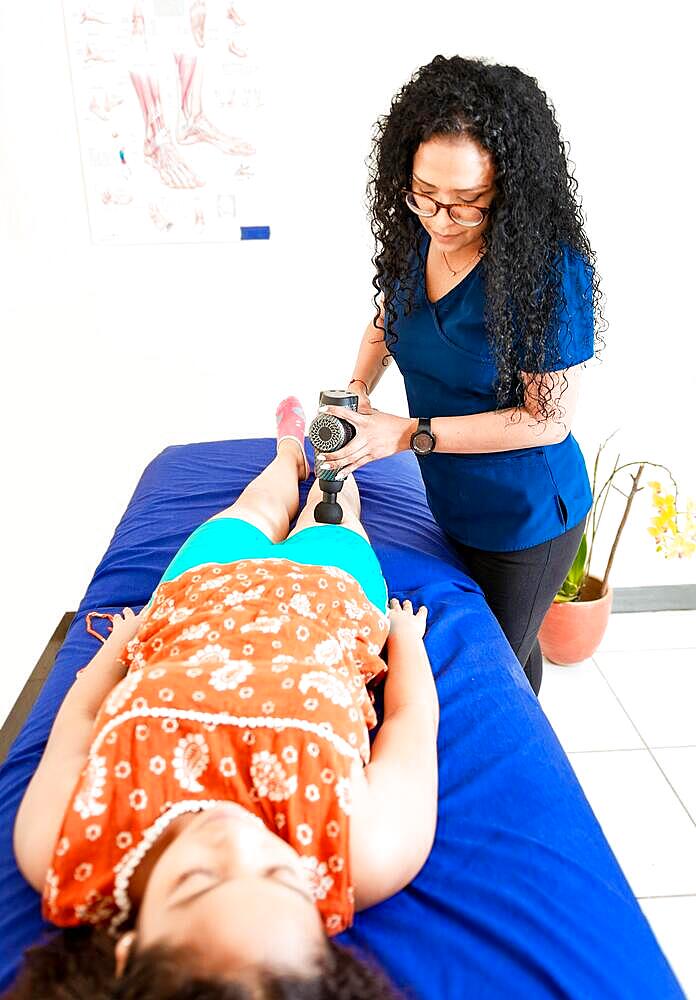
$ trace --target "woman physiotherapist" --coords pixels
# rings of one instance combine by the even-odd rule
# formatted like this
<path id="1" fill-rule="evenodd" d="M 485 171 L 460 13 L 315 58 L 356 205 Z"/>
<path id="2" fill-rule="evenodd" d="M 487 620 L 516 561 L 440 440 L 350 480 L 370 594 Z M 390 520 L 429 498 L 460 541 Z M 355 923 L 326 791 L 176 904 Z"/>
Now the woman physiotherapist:
<path id="1" fill-rule="evenodd" d="M 370 202 L 372 230 L 376 238 L 375 317 L 363 335 L 350 386 L 361 397 L 358 414 L 339 413 L 353 421 L 358 433 L 342 451 L 319 457 L 318 464 L 348 473 L 371 461 L 411 448 L 417 454 L 432 514 L 460 554 L 471 577 L 479 584 L 536 694 L 540 689 L 543 662 L 537 637 L 540 625 L 576 554 L 592 499 L 584 458 L 570 431 L 577 400 L 582 365 L 594 355 L 595 317 L 602 329 L 599 288 L 591 249 L 553 110 L 535 80 L 513 67 L 487 65 L 477 60 L 439 57 L 420 69 L 395 97 L 388 115 L 379 120 L 371 161 Z M 392 357 L 404 377 L 410 419 L 372 409 L 369 397 Z"/>

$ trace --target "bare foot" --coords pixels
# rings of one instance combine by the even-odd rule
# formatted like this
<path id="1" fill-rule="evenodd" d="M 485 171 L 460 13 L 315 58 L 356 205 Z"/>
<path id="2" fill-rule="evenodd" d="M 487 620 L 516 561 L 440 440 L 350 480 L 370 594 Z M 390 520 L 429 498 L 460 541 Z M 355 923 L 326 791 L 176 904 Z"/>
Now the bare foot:
<path id="1" fill-rule="evenodd" d="M 245 50 L 236 45 L 235 41 L 230 41 L 228 45 L 229 52 L 240 58 L 246 58 L 248 54 Z"/>
<path id="2" fill-rule="evenodd" d="M 103 13 L 87 9 L 82 9 L 80 17 L 80 23 L 91 22 L 107 25 L 111 22 L 107 19 L 106 19 Z"/>
<path id="3" fill-rule="evenodd" d="M 114 62 L 115 60 L 113 56 L 95 51 L 87 44 L 85 51 L 84 62 L 100 62 L 104 63 L 109 62 Z"/>
<path id="4" fill-rule="evenodd" d="M 246 23 L 240 16 L 233 5 L 229 5 L 227 12 L 227 17 L 232 20 L 234 24 L 241 27 L 245 25 Z"/>
<path id="5" fill-rule="evenodd" d="M 210 122 L 202 113 L 187 122 L 180 121 L 177 131 L 177 142 L 181 144 L 189 144 L 201 142 L 206 142 L 216 146 L 225 153 L 235 155 L 251 155 L 255 153 L 255 148 L 251 145 L 238 138 L 226 135 Z"/>
<path id="6" fill-rule="evenodd" d="M 179 156 L 167 130 L 163 129 L 155 134 L 151 139 L 146 139 L 144 153 L 146 162 L 157 170 L 163 183 L 172 188 L 187 189 L 200 187 L 205 185 Z"/>
<path id="7" fill-rule="evenodd" d="M 105 204 L 122 205 L 126 205 L 131 203 L 133 199 L 132 193 L 123 190 L 109 191 L 107 190 L 102 193 L 102 202 Z"/>
<path id="8" fill-rule="evenodd" d="M 151 220 L 156 227 L 162 232 L 168 231 L 173 227 L 173 223 L 165 218 L 157 205 L 153 203 L 150 206 L 149 212 Z"/>
<path id="9" fill-rule="evenodd" d="M 205 0 L 193 0 L 190 9 L 190 18 L 191 28 L 194 40 L 199 47 L 204 47 L 205 43 L 205 34 L 206 4 Z"/>
<path id="10" fill-rule="evenodd" d="M 135 37 L 145 37 L 145 21 L 140 0 L 136 0 L 133 9 L 131 18 L 132 34 Z"/>
<path id="11" fill-rule="evenodd" d="M 123 99 L 116 95 L 110 95 L 105 91 L 93 93 L 89 106 L 89 110 L 96 116 L 104 121 L 109 121 L 113 110 L 118 106 L 123 103 Z"/>

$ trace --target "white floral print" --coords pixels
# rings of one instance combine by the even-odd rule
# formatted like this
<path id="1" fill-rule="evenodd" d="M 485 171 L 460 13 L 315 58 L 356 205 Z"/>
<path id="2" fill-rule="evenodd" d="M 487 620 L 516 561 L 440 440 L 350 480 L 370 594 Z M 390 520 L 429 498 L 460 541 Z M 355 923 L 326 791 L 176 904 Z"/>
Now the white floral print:
<path id="1" fill-rule="evenodd" d="M 328 865 L 324 862 L 320 862 L 317 857 L 312 856 L 310 857 L 301 857 L 300 861 L 304 869 L 311 892 L 312 896 L 315 901 L 325 899 L 334 882 L 333 878 L 328 873 Z"/>
<path id="2" fill-rule="evenodd" d="M 229 660 L 230 654 L 229 650 L 219 644 L 208 644 L 201 649 L 190 655 L 186 661 L 186 663 L 192 666 L 196 666 L 203 664 L 225 663 Z"/>
<path id="3" fill-rule="evenodd" d="M 232 575 L 223 575 L 201 583 L 199 589 L 201 592 L 214 590 L 219 588 L 233 578 Z"/>
<path id="4" fill-rule="evenodd" d="M 248 601 L 255 600 L 259 600 L 265 592 L 265 585 L 259 585 L 256 587 L 241 591 L 233 591 L 225 595 L 223 604 L 228 607 L 233 608 L 245 605 Z"/>
<path id="5" fill-rule="evenodd" d="M 174 752 L 172 763 L 175 777 L 181 788 L 187 791 L 202 791 L 204 787 L 198 780 L 207 768 L 209 760 L 209 750 L 206 742 L 202 734 L 190 734 L 179 740 Z"/>
<path id="6" fill-rule="evenodd" d="M 320 796 L 320 792 L 318 787 L 314 784 L 308 784 L 305 789 L 305 795 L 308 801 L 315 802 L 319 801 Z"/>
<path id="7" fill-rule="evenodd" d="M 337 677 L 322 671 L 312 671 L 302 675 L 298 685 L 299 691 L 305 695 L 311 688 L 316 690 L 334 704 L 346 708 L 352 704 L 352 694 L 343 682 Z"/>
<path id="8" fill-rule="evenodd" d="M 316 613 L 312 611 L 310 602 L 308 597 L 306 594 L 298 593 L 294 593 L 292 598 L 289 603 L 289 607 L 293 609 L 298 615 L 312 619 L 316 619 L 317 617 Z"/>
<path id="9" fill-rule="evenodd" d="M 83 820 L 100 815 L 105 811 L 106 805 L 97 801 L 103 794 L 107 773 L 105 765 L 106 757 L 96 755 L 89 758 L 80 787 L 74 801 L 74 808 Z"/>
<path id="10" fill-rule="evenodd" d="M 267 634 L 276 634 L 280 631 L 282 624 L 281 619 L 277 617 L 259 616 L 257 619 L 240 627 L 240 632 L 243 634 L 255 632 Z"/>
<path id="11" fill-rule="evenodd" d="M 365 614 L 364 610 L 360 608 L 356 600 L 354 599 L 348 599 L 343 602 L 346 615 L 353 620 L 362 620 Z"/>
<path id="12" fill-rule="evenodd" d="M 129 803 L 134 811 L 144 810 L 147 805 L 148 799 L 146 791 L 144 789 L 138 788 L 131 791 L 129 795 Z"/>
<path id="13" fill-rule="evenodd" d="M 275 802 L 288 799 L 297 789 L 297 776 L 289 777 L 275 754 L 265 750 L 253 754 L 250 772 L 254 787 L 260 798 L 267 798 Z"/>
<path id="14" fill-rule="evenodd" d="M 298 840 L 302 846 L 309 846 L 313 838 L 313 832 L 311 826 L 305 823 L 300 823 L 296 829 L 296 835 Z"/>
<path id="15" fill-rule="evenodd" d="M 210 625 L 206 622 L 202 622 L 196 625 L 189 626 L 183 630 L 181 634 L 177 637 L 177 641 L 192 641 L 204 638 L 210 630 Z"/>
<path id="16" fill-rule="evenodd" d="M 119 682 L 106 699 L 105 708 L 106 713 L 110 715 L 115 715 L 131 697 L 137 688 L 143 674 L 142 670 L 132 670 L 121 682 Z"/>
<path id="17" fill-rule="evenodd" d="M 169 616 L 168 620 L 170 625 L 178 624 L 190 617 L 194 613 L 194 609 L 185 607 L 180 607 Z"/>
<path id="18" fill-rule="evenodd" d="M 343 658 L 343 650 L 340 642 L 334 638 L 330 638 L 314 646 L 314 656 L 317 662 L 325 666 L 332 666 L 341 662 Z"/>
<path id="19" fill-rule="evenodd" d="M 234 777 L 237 773 L 237 769 L 236 764 L 233 758 L 229 756 L 221 758 L 218 767 L 220 773 L 225 777 Z"/>
<path id="20" fill-rule="evenodd" d="M 227 691 L 235 689 L 252 675 L 254 671 L 254 667 L 252 663 L 246 660 L 231 660 L 221 667 L 213 671 L 210 676 L 209 684 L 218 691 Z"/>
<path id="21" fill-rule="evenodd" d="M 351 814 L 352 804 L 352 792 L 350 779 L 346 778 L 340 778 L 334 786 L 339 806 L 345 814 Z"/>

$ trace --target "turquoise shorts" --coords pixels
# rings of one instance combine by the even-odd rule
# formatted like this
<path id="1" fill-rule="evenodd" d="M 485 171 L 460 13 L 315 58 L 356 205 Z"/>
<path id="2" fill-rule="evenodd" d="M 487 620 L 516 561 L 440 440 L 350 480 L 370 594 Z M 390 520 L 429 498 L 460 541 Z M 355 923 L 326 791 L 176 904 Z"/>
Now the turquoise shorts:
<path id="1" fill-rule="evenodd" d="M 191 568 L 208 563 L 226 563 L 247 559 L 280 558 L 304 565 L 331 566 L 342 569 L 356 579 L 371 602 L 385 614 L 387 610 L 387 586 L 378 560 L 371 545 L 359 533 L 340 525 L 317 525 L 306 528 L 282 542 L 274 543 L 257 527 L 239 518 L 225 517 L 205 522 L 190 535 L 166 569 L 161 582 L 172 580 Z"/>

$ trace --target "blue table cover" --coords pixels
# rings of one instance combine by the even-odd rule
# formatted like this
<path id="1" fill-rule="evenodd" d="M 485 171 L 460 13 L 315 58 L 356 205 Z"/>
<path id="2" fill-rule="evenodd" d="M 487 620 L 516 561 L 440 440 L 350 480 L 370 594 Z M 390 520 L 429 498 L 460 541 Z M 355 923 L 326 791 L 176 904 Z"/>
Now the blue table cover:
<path id="1" fill-rule="evenodd" d="M 419 998 L 492 1000 L 570 998 L 586 1000 L 666 1000 L 684 997 L 605 839 L 559 743 L 477 586 L 471 581 L 429 513 L 415 457 L 408 453 L 373 463 L 358 472 L 364 522 L 381 562 L 392 595 L 426 604 L 430 610 L 426 642 L 436 679 L 441 707 L 439 816 L 435 846 L 425 867 L 408 889 L 357 917 L 354 927 L 338 939 L 372 952 L 397 983 Z M 97 642 L 85 632 L 85 613 L 143 606 L 173 554 L 197 524 L 229 504 L 272 457 L 276 443 L 268 438 L 194 444 L 167 448 L 147 467 L 88 589 L 44 687 L 0 772 L 0 990 L 11 981 L 23 950 L 41 936 L 40 900 L 15 867 L 11 844 L 12 827 L 22 793 L 38 763 L 56 712 L 77 670 L 97 651 Z"/>

